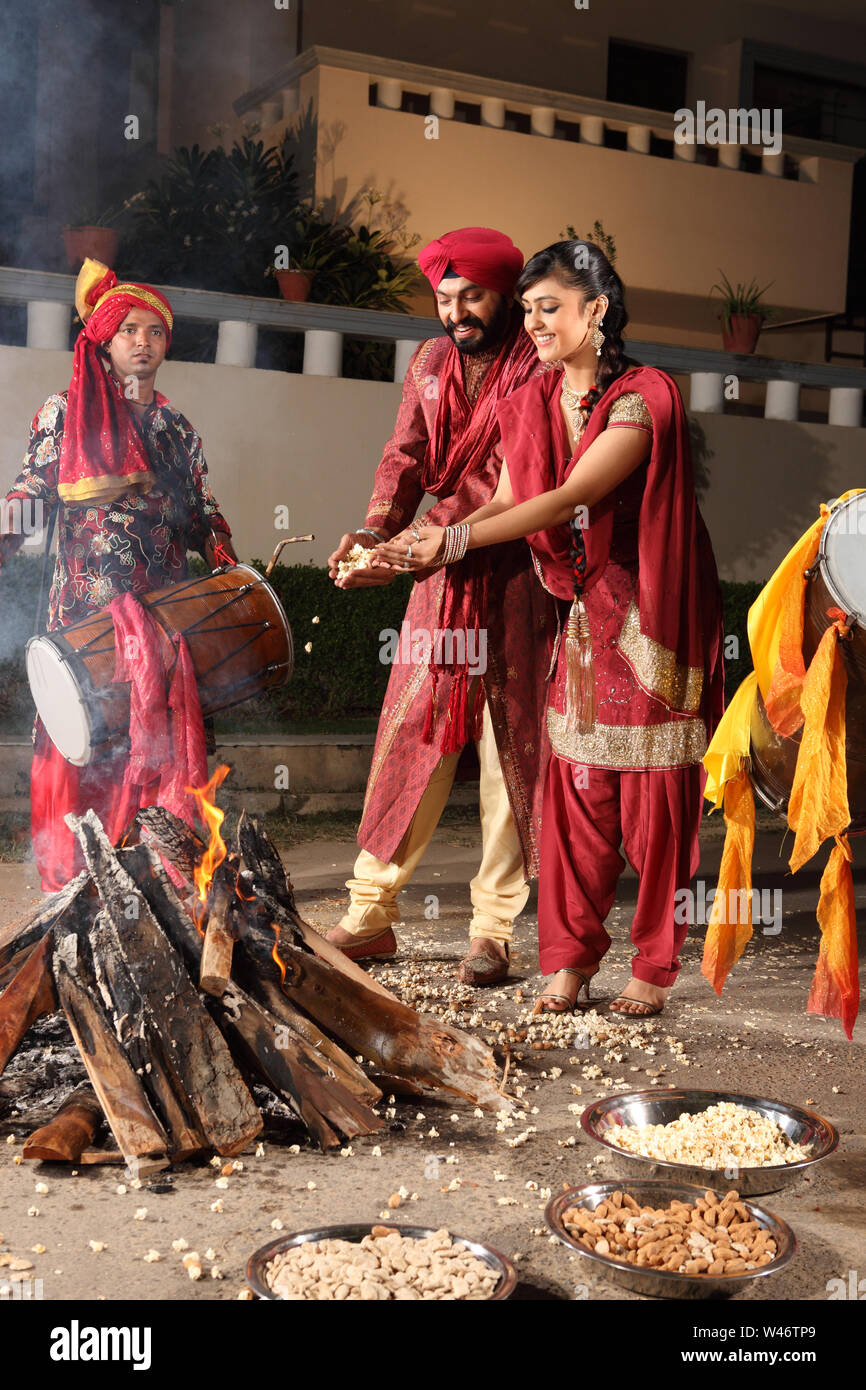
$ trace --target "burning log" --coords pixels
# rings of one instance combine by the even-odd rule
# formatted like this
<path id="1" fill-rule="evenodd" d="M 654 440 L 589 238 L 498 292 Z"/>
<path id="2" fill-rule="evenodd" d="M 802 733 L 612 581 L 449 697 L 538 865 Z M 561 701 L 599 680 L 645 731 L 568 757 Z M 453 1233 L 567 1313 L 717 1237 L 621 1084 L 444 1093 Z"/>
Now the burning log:
<path id="1" fill-rule="evenodd" d="M 232 982 L 220 1002 L 224 1009 L 223 1023 L 227 1031 L 237 1039 L 248 1062 L 274 1092 L 294 1109 L 324 1149 L 341 1144 L 340 1133 L 346 1138 L 376 1132 L 384 1122 L 347 1089 L 328 1066 L 304 1040 L 280 1025 L 279 1020 Z"/>
<path id="2" fill-rule="evenodd" d="M 480 1041 L 444 1023 L 429 1021 L 395 998 L 384 998 L 367 986 L 346 977 L 315 956 L 289 943 L 286 931 L 279 931 L 276 947 L 279 964 L 273 959 L 273 940 L 241 910 L 238 914 L 238 935 L 244 949 L 255 963 L 259 977 L 275 979 L 275 971 L 285 972 L 281 986 L 284 993 L 320 1025 L 384 1071 L 423 1085 L 445 1090 L 497 1111 L 507 1104 L 495 1086 L 495 1072 L 492 1054 Z"/>
<path id="3" fill-rule="evenodd" d="M 47 897 L 31 915 L 4 928 L 0 928 L 0 992 L 6 987 L 51 925 L 60 915 L 73 906 L 80 896 L 86 896 L 92 889 L 88 873 L 83 872 L 57 892 Z"/>
<path id="4" fill-rule="evenodd" d="M 54 983 L 50 970 L 52 939 L 49 931 L 31 953 L 0 998 L 0 1075 L 32 1024 L 43 1014 L 56 1011 L 58 1004 Z"/>
<path id="5" fill-rule="evenodd" d="M 193 884 L 195 870 L 205 854 L 206 844 L 178 817 L 160 806 L 150 806 L 139 811 L 133 825 L 145 831 L 145 842 L 156 848 Z"/>
<path id="6" fill-rule="evenodd" d="M 312 1100 L 303 1076 L 288 1086 L 283 1075 L 285 1067 L 302 1066 L 324 1073 L 368 1107 L 381 1099 L 382 1092 L 372 1083 L 360 1066 L 290 1003 L 274 982 L 260 979 L 238 953 L 234 962 L 243 990 L 232 980 L 227 992 L 212 1010 L 222 1030 L 244 1040 L 247 1057 L 260 1077 L 283 1098 L 304 1094 L 309 1102 L 305 1111 L 293 1104 L 293 1108 L 309 1123 Z M 160 866 L 153 851 L 142 845 L 119 852 L 119 856 L 176 946 L 193 976 L 200 972 L 203 955 L 202 940 L 171 883 Z M 347 1137 L 379 1127 L 371 1111 L 365 1111 L 363 1118 L 368 1129 L 342 1129 Z M 274 1073 L 269 1063 L 275 1045 L 283 1059 Z M 317 1119 L 310 1127 L 320 1140 L 325 1132 Z M 338 1117 L 327 1108 L 326 1116 L 335 1125 Z M 267 1017 L 267 1027 L 260 1027 L 262 1015 Z"/>
<path id="7" fill-rule="evenodd" d="M 274 921 L 292 928 L 301 943 L 337 970 L 387 998 L 396 997 L 340 950 L 303 921 L 296 909 L 293 887 L 274 844 L 256 819 L 243 812 L 239 821 L 237 835 L 240 852 L 252 875 L 252 886 L 255 898 Z"/>
<path id="8" fill-rule="evenodd" d="M 154 1030 L 164 1047 L 165 1064 L 176 1085 L 176 1093 L 188 1096 L 205 1140 L 223 1156 L 240 1152 L 260 1131 L 263 1123 L 255 1103 L 233 1062 L 224 1038 L 202 1005 L 179 955 L 173 948 L 136 885 L 119 860 L 94 813 L 90 810 L 83 818 L 68 818 L 82 845 L 86 861 L 99 891 L 105 914 L 113 929 L 112 943 L 142 998 Z"/>
<path id="9" fill-rule="evenodd" d="M 231 911 L 237 898 L 236 889 L 237 869 L 225 861 L 217 871 L 214 879 L 201 958 L 199 981 L 202 990 L 216 997 L 221 997 L 228 986 L 230 980 L 235 937 L 231 922 Z"/>
<path id="10" fill-rule="evenodd" d="M 49 1123 L 34 1131 L 24 1143 L 23 1158 L 31 1160 L 77 1162 L 84 1151 L 90 1147 L 104 1122 L 103 1110 L 92 1088 L 86 1083 L 75 1089 L 65 1100 Z"/>
<path id="11" fill-rule="evenodd" d="M 116 1142 L 128 1165 L 139 1173 L 143 1162 L 148 1170 L 158 1169 L 167 1165 L 168 1138 L 152 1110 L 143 1086 L 107 1019 L 94 1000 L 98 995 L 95 975 L 75 933 L 70 932 L 53 951 L 53 969 L 58 996 L 93 1087 Z"/>

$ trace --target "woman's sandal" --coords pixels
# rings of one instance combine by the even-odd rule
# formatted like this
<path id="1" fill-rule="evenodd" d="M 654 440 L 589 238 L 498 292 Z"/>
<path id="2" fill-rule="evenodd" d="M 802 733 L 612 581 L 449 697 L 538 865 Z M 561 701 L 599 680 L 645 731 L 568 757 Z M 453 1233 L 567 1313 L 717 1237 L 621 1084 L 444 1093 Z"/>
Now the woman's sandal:
<path id="1" fill-rule="evenodd" d="M 535 1002 L 532 1015 L 533 1017 L 547 1013 L 561 1014 L 574 1012 L 578 1007 L 581 991 L 585 991 L 585 1001 L 590 1004 L 589 983 L 598 970 L 588 973 L 575 968 L 562 967 L 560 972 L 576 976 L 581 982 L 573 1001 L 566 996 L 554 993 L 542 993 Z M 564 1007 L 545 1007 L 545 1001 L 560 1001 Z"/>
<path id="2" fill-rule="evenodd" d="M 646 1001 L 637 999 L 631 996 L 621 995 L 611 1000 L 608 1009 L 609 1013 L 627 1018 L 642 1019 L 656 1017 L 664 1011 L 664 1004 L 657 1006 L 652 1006 Z M 622 1001 L 641 1006 L 639 1012 L 615 1009 L 613 1005 L 618 1001 Z"/>

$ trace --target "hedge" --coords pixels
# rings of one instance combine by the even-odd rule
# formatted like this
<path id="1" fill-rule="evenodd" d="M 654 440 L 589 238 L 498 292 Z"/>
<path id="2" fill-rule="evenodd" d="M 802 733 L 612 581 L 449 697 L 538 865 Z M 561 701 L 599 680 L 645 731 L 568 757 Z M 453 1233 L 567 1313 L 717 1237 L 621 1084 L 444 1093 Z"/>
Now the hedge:
<path id="1" fill-rule="evenodd" d="M 381 630 L 400 629 L 413 580 L 405 575 L 387 586 L 350 591 L 336 589 L 324 568 L 300 565 L 277 567 L 271 580 L 289 619 L 295 644 L 295 672 L 289 685 L 230 710 L 216 725 L 249 732 L 285 729 L 299 722 L 325 720 L 340 721 L 379 714 L 391 668 L 379 659 Z M 24 669 L 23 648 L 34 627 L 39 584 L 40 559 L 18 555 L 0 573 L 0 732 L 11 734 L 28 730 L 34 713 Z M 760 583 L 722 583 L 725 612 L 725 630 L 731 655 L 726 661 L 726 689 L 730 696 L 751 668 L 746 628 L 747 611 L 761 587 Z M 193 569 L 204 573 L 204 563 L 194 560 Z M 304 651 L 307 642 L 313 643 L 311 653 Z M 263 571 L 262 561 L 252 563 Z"/>

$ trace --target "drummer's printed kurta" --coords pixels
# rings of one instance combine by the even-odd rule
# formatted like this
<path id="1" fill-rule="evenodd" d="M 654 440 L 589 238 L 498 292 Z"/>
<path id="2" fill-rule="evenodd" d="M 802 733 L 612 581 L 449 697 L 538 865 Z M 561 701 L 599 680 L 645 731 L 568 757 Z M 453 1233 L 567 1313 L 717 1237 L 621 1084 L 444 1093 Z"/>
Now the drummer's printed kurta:
<path id="1" fill-rule="evenodd" d="M 154 406 L 139 427 L 156 482 L 150 492 L 125 494 L 108 505 L 60 506 L 57 522 L 57 552 L 46 626 L 51 630 L 65 627 L 103 608 L 123 593 L 144 594 L 187 577 L 187 550 L 202 551 L 211 528 L 231 534 L 210 491 L 201 440 L 189 422 L 156 392 Z M 93 806 L 112 840 L 121 835 L 139 807 L 150 803 L 148 790 L 124 783 L 125 753 L 97 757 L 83 769 L 68 763 L 56 749 L 37 716 L 34 727 L 34 756 L 31 771 L 31 825 L 35 857 L 44 890 L 57 890 L 82 867 L 80 850 L 64 819 L 69 812 L 79 814 Z M 58 505 L 57 472 L 67 399 L 64 392 L 51 396 L 33 418 L 26 457 L 8 498 L 41 500 L 47 512 Z"/>
<path id="2" fill-rule="evenodd" d="M 512 812 L 521 843 L 526 878 L 537 876 L 543 777 L 550 749 L 544 724 L 548 667 L 557 623 L 555 605 L 534 579 L 528 546 L 520 541 L 490 548 L 484 554 L 489 564 L 489 599 L 487 617 L 487 669 L 482 678 Z M 423 729 L 431 697 L 432 679 L 429 665 L 422 660 L 393 666 L 381 714 L 358 840 L 361 847 L 387 863 L 404 836 L 441 755 L 438 742 L 424 743 Z M 394 535 L 412 521 L 424 497 L 422 468 L 438 405 L 437 384 L 448 354 L 458 352 L 449 337 L 424 341 L 409 365 L 395 428 L 378 469 L 365 524 Z M 495 449 L 455 492 L 442 496 L 423 519 L 440 525 L 458 521 L 493 498 L 501 468 L 501 453 Z M 405 617 L 411 631 L 436 632 L 445 585 L 460 585 L 462 564 L 455 564 L 415 582 Z M 496 353 L 463 359 L 464 387 L 470 405 L 476 400 Z M 446 667 L 440 674 L 436 695 L 439 708 L 447 708 L 452 676 Z M 539 366 L 533 354 L 526 367 L 527 379 Z"/>
<path id="3" fill-rule="evenodd" d="M 201 438 L 182 414 L 172 409 L 165 397 L 155 392 L 156 405 L 141 427 L 157 484 L 148 494 L 127 494 L 108 505 L 62 506 L 57 523 L 57 552 L 46 627 L 50 630 L 77 622 L 124 593 L 143 594 L 187 577 L 186 550 L 201 551 L 211 528 L 229 531 L 210 491 Z M 8 496 L 42 501 L 46 514 L 57 505 L 57 471 L 68 392 L 51 395 L 32 420 L 28 449 L 20 473 Z"/>

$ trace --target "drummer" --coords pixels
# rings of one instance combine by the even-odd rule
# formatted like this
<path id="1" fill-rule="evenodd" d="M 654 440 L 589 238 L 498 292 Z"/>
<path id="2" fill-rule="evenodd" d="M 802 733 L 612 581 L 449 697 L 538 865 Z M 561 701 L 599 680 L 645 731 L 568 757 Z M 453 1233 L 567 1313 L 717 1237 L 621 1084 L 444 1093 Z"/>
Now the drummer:
<path id="1" fill-rule="evenodd" d="M 166 297 L 147 285 L 121 283 L 106 265 L 87 259 L 76 283 L 76 308 L 84 326 L 75 345 L 72 379 L 68 390 L 51 395 L 34 417 L 22 470 L 6 498 L 43 505 L 43 527 L 56 512 L 57 551 L 46 626 L 51 631 L 76 622 L 106 606 L 122 593 L 144 594 L 187 577 L 187 551 L 198 551 L 211 566 L 235 561 L 230 529 L 209 489 L 201 439 L 190 423 L 155 388 L 155 378 L 170 343 L 173 315 Z M 35 857 L 44 891 L 58 889 L 81 868 L 78 845 L 62 818 L 93 807 L 111 833 L 122 813 L 124 754 L 96 759 L 84 769 L 73 766 L 58 752 L 37 716 L 31 772 L 31 822 Z M 0 534 L 0 566 L 22 544 L 23 534 Z M 21 508 L 7 507 L 3 515 L 14 518 Z"/>

